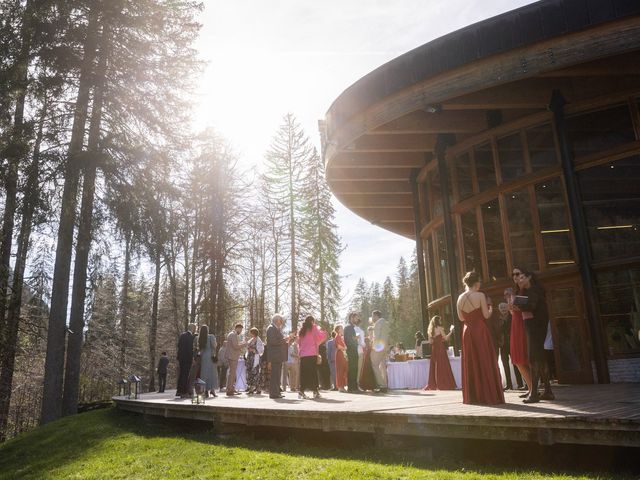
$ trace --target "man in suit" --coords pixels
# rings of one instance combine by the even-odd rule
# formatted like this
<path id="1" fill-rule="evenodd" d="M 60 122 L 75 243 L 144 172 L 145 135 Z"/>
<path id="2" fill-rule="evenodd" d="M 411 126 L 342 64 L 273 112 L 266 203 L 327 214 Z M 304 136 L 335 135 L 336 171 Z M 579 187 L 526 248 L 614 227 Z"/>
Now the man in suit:
<path id="1" fill-rule="evenodd" d="M 159 389 L 158 390 L 159 393 L 164 393 L 166 385 L 166 381 L 169 359 L 166 352 L 162 352 L 162 353 L 157 366 L 158 380 Z"/>
<path id="2" fill-rule="evenodd" d="M 176 395 L 184 397 L 189 395 L 189 388 L 188 383 L 190 370 L 193 360 L 193 354 L 194 334 L 196 330 L 196 324 L 190 323 L 187 328 L 187 330 L 180 335 L 178 343 L 177 356 L 179 367 L 179 374 Z"/>
<path id="3" fill-rule="evenodd" d="M 348 391 L 351 393 L 358 393 L 359 390 L 357 381 L 358 373 L 358 340 L 355 328 L 359 315 L 355 312 L 351 312 L 348 316 L 349 324 L 344 329 L 344 340 L 347 348 L 348 370 Z"/>
<path id="4" fill-rule="evenodd" d="M 271 365 L 271 371 L 269 391 L 269 397 L 275 399 L 285 397 L 281 393 L 281 389 L 282 363 L 288 360 L 288 345 L 291 335 L 285 338 L 282 332 L 282 328 L 284 324 L 284 320 L 281 314 L 275 313 L 272 318 L 271 323 L 267 328 L 266 333 L 267 347 L 267 360 Z"/>
<path id="5" fill-rule="evenodd" d="M 388 352 L 389 332 L 389 327 L 387 322 L 382 316 L 380 311 L 376 310 L 372 312 L 372 318 L 374 322 L 374 329 L 373 342 L 371 356 L 371 361 L 379 393 L 384 393 L 388 390 L 386 361 Z"/>
<path id="6" fill-rule="evenodd" d="M 238 361 L 241 353 L 242 347 L 246 346 L 246 342 L 240 340 L 240 335 L 243 329 L 243 325 L 239 323 L 235 325 L 233 330 L 228 334 L 227 338 L 226 355 L 229 367 L 226 386 L 226 395 L 229 396 L 237 395 L 240 393 L 235 390 L 235 386 L 237 374 Z"/>
<path id="7" fill-rule="evenodd" d="M 218 351 L 218 375 L 219 379 L 220 391 L 226 388 L 226 380 L 227 376 L 228 362 L 226 354 L 226 350 L 227 340 L 224 340 L 222 345 Z"/>

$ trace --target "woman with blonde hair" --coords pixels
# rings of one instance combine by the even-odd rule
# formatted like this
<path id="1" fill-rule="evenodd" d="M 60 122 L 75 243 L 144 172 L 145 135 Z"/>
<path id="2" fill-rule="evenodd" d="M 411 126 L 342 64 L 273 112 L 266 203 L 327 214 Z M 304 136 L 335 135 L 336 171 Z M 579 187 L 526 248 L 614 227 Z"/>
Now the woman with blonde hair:
<path id="1" fill-rule="evenodd" d="M 423 390 L 456 390 L 456 385 L 445 346 L 445 342 L 447 342 L 453 333 L 453 326 L 451 326 L 449 333 L 445 334 L 440 315 L 436 315 L 432 317 L 427 330 L 428 337 L 428 341 L 432 346 L 432 350 L 430 362 L 428 385 Z"/>

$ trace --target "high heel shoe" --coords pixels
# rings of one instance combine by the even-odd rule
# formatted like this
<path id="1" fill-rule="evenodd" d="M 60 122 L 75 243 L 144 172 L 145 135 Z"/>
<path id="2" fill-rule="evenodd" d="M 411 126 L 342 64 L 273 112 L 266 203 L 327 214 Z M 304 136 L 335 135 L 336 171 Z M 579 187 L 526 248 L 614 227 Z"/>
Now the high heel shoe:
<path id="1" fill-rule="evenodd" d="M 314 391 L 313 396 L 314 399 L 320 399 L 321 397 L 320 393 L 318 392 L 320 391 Z"/>
<path id="2" fill-rule="evenodd" d="M 305 394 L 304 392 L 298 392 L 298 399 L 308 399 L 308 398 Z"/>

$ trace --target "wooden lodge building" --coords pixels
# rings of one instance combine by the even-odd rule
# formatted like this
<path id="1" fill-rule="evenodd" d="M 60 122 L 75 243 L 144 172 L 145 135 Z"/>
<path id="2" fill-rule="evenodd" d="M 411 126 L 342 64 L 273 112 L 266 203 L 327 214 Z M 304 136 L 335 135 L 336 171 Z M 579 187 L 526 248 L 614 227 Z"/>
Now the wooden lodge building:
<path id="1" fill-rule="evenodd" d="M 427 43 L 383 65 L 347 88 L 333 103 L 320 125 L 328 182 L 335 196 L 349 209 L 375 225 L 416 240 L 424 320 L 439 313 L 447 323 L 456 322 L 454 306 L 464 271 L 481 271 L 485 289 L 497 305 L 505 288 L 511 285 L 510 272 L 513 265 L 536 270 L 547 291 L 559 380 L 568 383 L 640 382 L 640 0 L 544 0 L 473 25 Z"/>

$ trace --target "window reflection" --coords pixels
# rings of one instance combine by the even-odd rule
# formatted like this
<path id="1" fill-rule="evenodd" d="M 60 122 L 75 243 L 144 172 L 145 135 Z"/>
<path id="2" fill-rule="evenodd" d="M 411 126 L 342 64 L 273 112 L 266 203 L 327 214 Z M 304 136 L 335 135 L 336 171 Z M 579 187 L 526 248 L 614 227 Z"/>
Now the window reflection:
<path id="1" fill-rule="evenodd" d="M 502 232 L 503 231 L 500 216 L 500 208 L 498 199 L 495 199 L 482 205 L 481 207 L 488 267 L 488 281 L 495 281 L 507 277 L 504 242 Z"/>
<path id="2" fill-rule="evenodd" d="M 496 175 L 491 144 L 487 142 L 474 148 L 474 157 L 476 172 L 478 180 L 478 185 L 480 192 L 496 186 Z"/>
<path id="3" fill-rule="evenodd" d="M 640 256 L 640 156 L 634 156 L 629 158 L 583 170 L 577 173 L 591 246 L 593 260 L 603 260 L 617 257 Z"/>
<path id="4" fill-rule="evenodd" d="M 425 263 L 427 284 L 428 296 L 430 301 L 436 298 L 436 277 L 434 261 L 434 254 L 432 237 L 431 235 L 424 241 Z"/>
<path id="5" fill-rule="evenodd" d="M 480 242 L 475 208 L 462 214 L 461 216 L 462 236 L 464 252 L 463 263 L 465 272 L 471 271 L 482 272 L 482 265 L 480 249 Z"/>
<path id="6" fill-rule="evenodd" d="M 498 156 L 502 180 L 502 183 L 508 182 L 517 178 L 525 173 L 525 165 L 524 154 L 520 134 L 518 133 L 497 140 Z"/>
<path id="7" fill-rule="evenodd" d="M 435 236 L 436 246 L 438 250 L 439 266 L 439 273 L 441 281 L 441 286 L 439 296 L 450 294 L 449 281 L 448 258 L 444 233 L 444 228 L 441 227 L 435 231 Z"/>
<path id="8" fill-rule="evenodd" d="M 640 267 L 632 268 L 628 267 L 621 269 L 596 273 L 599 308 L 607 340 L 610 355 L 640 352 Z"/>
<path id="9" fill-rule="evenodd" d="M 569 226 L 567 207 L 565 202 L 564 191 L 560 178 L 555 178 L 535 186 L 536 198 L 540 221 L 540 233 L 542 237 L 547 265 L 551 267 L 575 263 L 571 240 L 571 234 Z"/>
<path id="10" fill-rule="evenodd" d="M 526 130 L 526 135 L 530 161 L 531 167 L 533 171 L 548 167 L 555 166 L 558 164 L 558 160 L 555 145 L 553 129 L 551 124 L 545 124 L 540 126 Z"/>
<path id="11" fill-rule="evenodd" d="M 473 187 L 470 154 L 465 153 L 455 158 L 455 169 L 458 192 L 458 201 L 461 201 L 472 196 L 473 194 Z"/>
<path id="12" fill-rule="evenodd" d="M 423 222 L 423 226 L 429 223 L 431 219 L 431 215 L 429 205 L 429 181 L 421 186 L 420 194 L 421 198 L 420 206 L 422 222 Z"/>
<path id="13" fill-rule="evenodd" d="M 574 158 L 580 157 L 601 151 L 607 150 L 618 145 L 634 141 L 635 137 L 633 126 L 629 110 L 626 104 L 604 110 L 577 115 L 566 119 L 567 135 Z"/>
<path id="14" fill-rule="evenodd" d="M 443 209 L 442 211 L 443 204 L 442 193 L 440 181 L 439 173 L 436 168 L 429 173 L 428 179 L 428 183 L 431 187 L 431 219 L 442 215 Z"/>
<path id="15" fill-rule="evenodd" d="M 528 189 L 506 193 L 505 195 L 508 221 L 509 225 L 509 235 L 511 246 L 512 256 L 514 264 L 522 268 L 534 270 L 538 270 L 538 262 L 534 236 L 533 224 L 531 216 L 530 201 Z"/>

